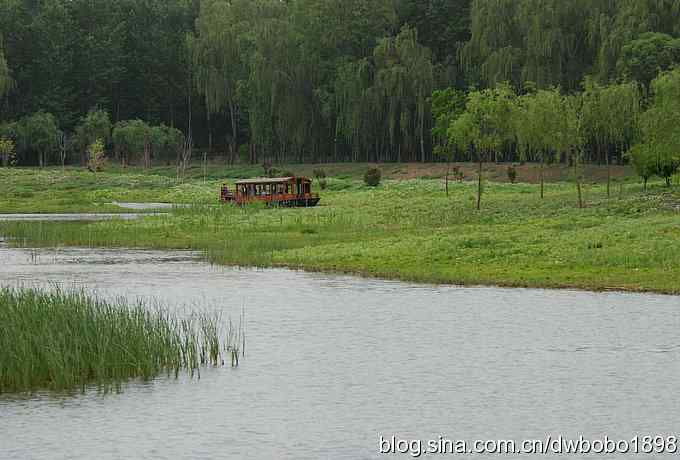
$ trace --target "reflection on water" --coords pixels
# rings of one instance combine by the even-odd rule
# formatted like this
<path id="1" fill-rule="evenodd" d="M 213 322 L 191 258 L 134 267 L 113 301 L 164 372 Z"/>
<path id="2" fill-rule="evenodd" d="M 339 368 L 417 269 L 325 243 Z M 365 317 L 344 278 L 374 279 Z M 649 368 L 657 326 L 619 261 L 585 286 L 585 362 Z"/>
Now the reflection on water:
<path id="1" fill-rule="evenodd" d="M 160 377 L 152 382 L 130 382 L 120 394 L 100 395 L 94 390 L 81 395 L 0 396 L 0 459 L 101 459 L 138 458 L 161 459 L 378 459 L 378 435 L 420 438 L 507 439 L 542 438 L 547 435 L 632 437 L 637 434 L 679 434 L 680 404 L 675 394 L 680 375 L 680 297 L 513 289 L 438 287 L 280 270 L 247 270 L 211 267 L 191 253 L 76 249 L 18 250 L 0 246 L 0 282 L 5 285 L 57 285 L 84 287 L 104 295 L 160 300 L 171 306 L 218 309 L 234 316 L 246 305 L 248 346 L 246 358 L 238 369 L 222 368 L 202 372 L 201 381 Z"/>

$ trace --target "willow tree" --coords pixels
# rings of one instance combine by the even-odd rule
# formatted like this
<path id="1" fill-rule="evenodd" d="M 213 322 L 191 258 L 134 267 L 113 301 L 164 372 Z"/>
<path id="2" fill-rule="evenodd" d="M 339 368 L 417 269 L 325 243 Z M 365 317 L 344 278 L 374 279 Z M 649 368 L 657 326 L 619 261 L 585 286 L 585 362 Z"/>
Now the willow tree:
<path id="1" fill-rule="evenodd" d="M 111 132 L 112 126 L 109 114 L 106 110 L 100 109 L 91 109 L 76 128 L 75 132 L 77 145 L 81 150 L 83 154 L 82 161 L 83 165 L 87 165 L 88 155 L 88 150 L 91 145 L 98 140 L 102 141 L 106 147 L 111 137 Z"/>
<path id="2" fill-rule="evenodd" d="M 45 166 L 47 162 L 49 154 L 54 151 L 58 143 L 58 127 L 55 117 L 50 113 L 40 111 L 29 116 L 23 117 L 17 124 L 16 133 L 18 145 L 23 153 L 31 152 L 37 155 L 38 163 L 41 168 Z"/>
<path id="3" fill-rule="evenodd" d="M 372 58 L 346 62 L 339 67 L 335 90 L 337 116 L 336 129 L 355 150 L 373 151 L 375 160 L 383 159 L 388 149 L 397 154 L 390 157 L 399 161 L 405 158 L 404 151 L 413 159 L 419 158 L 421 162 L 427 159 L 425 146 L 428 138 L 431 119 L 430 98 L 434 85 L 432 57 L 430 50 L 418 43 L 416 30 L 405 26 L 397 36 L 382 39 L 374 49 Z"/>
<path id="4" fill-rule="evenodd" d="M 577 190 L 579 208 L 584 208 L 584 203 L 582 185 L 582 176 L 583 154 L 586 132 L 584 125 L 583 110 L 583 98 L 581 94 L 568 96 L 564 100 L 564 110 L 562 116 L 562 130 L 560 134 L 559 142 L 561 146 L 566 152 L 573 169 L 573 175 Z"/>
<path id="5" fill-rule="evenodd" d="M 583 96 L 583 121 L 587 136 L 595 146 L 598 160 L 604 161 L 607 166 L 607 196 L 610 197 L 612 149 L 617 149 L 621 152 L 625 150 L 625 146 L 633 140 L 636 134 L 640 111 L 640 93 L 637 83 L 633 82 L 603 86 L 590 79 L 588 79 Z"/>
<path id="6" fill-rule="evenodd" d="M 289 21 L 275 9 L 271 9 L 269 18 L 260 20 L 253 34 L 252 51 L 249 62 L 250 70 L 249 78 L 242 89 L 247 97 L 250 128 L 254 148 L 259 149 L 263 155 L 276 155 L 278 160 L 282 160 L 288 153 L 299 161 L 304 161 L 306 151 L 315 150 L 321 116 L 318 101 L 314 90 L 317 79 L 316 66 L 312 56 L 306 55 L 299 47 L 300 36 Z M 251 161 L 255 161 L 258 152 L 251 153 Z"/>
<path id="7" fill-rule="evenodd" d="M 516 101 L 516 96 L 509 84 L 500 84 L 494 88 L 471 92 L 466 103 L 465 113 L 453 121 L 448 131 L 450 142 L 464 150 L 472 149 L 479 165 L 478 178 L 477 209 L 481 210 L 481 200 L 483 185 L 483 168 L 484 162 L 490 160 L 492 155 L 496 154 L 509 143 L 513 141 L 512 115 Z"/>
<path id="8" fill-rule="evenodd" d="M 471 0 L 471 39 L 461 48 L 460 57 L 472 81 L 480 80 L 489 86 L 504 81 L 510 81 L 517 87 L 521 87 L 525 81 L 532 81 L 542 88 L 559 85 L 571 90 L 577 87 L 585 71 L 591 67 L 597 53 L 595 44 L 588 33 L 588 24 L 592 17 L 597 17 L 603 9 L 604 2 L 596 0 Z"/>
<path id="9" fill-rule="evenodd" d="M 349 145 L 351 152 L 350 160 L 358 161 L 366 148 L 370 143 L 370 135 L 371 123 L 374 113 L 371 109 L 371 91 L 374 75 L 374 67 L 368 59 L 346 62 L 338 66 L 334 87 L 334 110 L 336 114 L 335 133 L 335 140 L 336 150 L 339 143 L 342 139 Z"/>
<path id="10" fill-rule="evenodd" d="M 432 129 L 433 139 L 436 144 L 434 150 L 435 155 L 446 159 L 447 163 L 447 170 L 445 180 L 445 185 L 446 195 L 449 196 L 449 179 L 451 162 L 457 152 L 457 146 L 451 144 L 447 134 L 448 129 L 451 125 L 465 110 L 466 96 L 463 92 L 451 87 L 446 89 L 434 91 L 431 98 L 432 112 L 434 117 L 435 123 Z"/>
<path id="11" fill-rule="evenodd" d="M 529 93 L 518 98 L 518 102 L 515 109 L 513 119 L 519 153 L 522 160 L 532 160 L 539 163 L 540 189 L 540 196 L 544 199 L 544 171 L 546 163 L 554 161 L 556 156 L 565 152 L 563 136 L 564 129 L 564 122 L 565 100 L 557 88 L 548 90 L 539 90 L 535 93 Z"/>
<path id="12" fill-rule="evenodd" d="M 420 146 L 421 161 L 426 162 L 425 145 L 425 127 L 431 117 L 429 102 L 429 98 L 432 93 L 434 85 L 432 55 L 429 49 L 419 44 L 416 29 L 405 27 L 396 38 L 396 50 L 404 67 L 407 78 L 407 87 L 411 96 L 411 109 Z M 402 131 L 408 124 L 402 123 Z M 409 112 L 403 111 L 401 116 Z"/>
<path id="13" fill-rule="evenodd" d="M 14 82 L 11 76 L 9 67 L 5 58 L 1 38 L 0 41 L 0 99 L 12 89 L 14 85 Z"/>
<path id="14" fill-rule="evenodd" d="M 200 3 L 199 15 L 196 21 L 196 37 L 188 39 L 187 44 L 192 57 L 194 82 L 197 89 L 204 97 L 208 120 L 213 115 L 227 111 L 229 122 L 229 135 L 230 157 L 234 158 L 238 149 L 238 130 L 239 110 L 238 88 L 239 82 L 247 78 L 246 58 L 242 54 L 242 38 L 248 30 L 248 24 L 257 2 L 246 0 L 205 0 Z M 212 148 L 212 131 L 209 135 Z"/>
<path id="15" fill-rule="evenodd" d="M 645 163 L 653 162 L 656 164 L 655 173 L 659 176 L 664 178 L 669 187 L 671 183 L 671 178 L 677 171 L 680 166 L 680 134 L 677 128 L 680 124 L 680 70 L 674 70 L 662 74 L 652 82 L 653 101 L 650 107 L 642 116 L 641 124 L 642 142 L 635 148 L 639 155 L 653 156 L 644 160 Z"/>
<path id="16" fill-rule="evenodd" d="M 151 138 L 151 128 L 143 121 L 137 119 L 123 121 L 116 123 L 112 132 L 112 140 L 117 153 L 124 167 L 129 163 L 132 158 L 142 153 L 145 167 L 150 166 Z"/>

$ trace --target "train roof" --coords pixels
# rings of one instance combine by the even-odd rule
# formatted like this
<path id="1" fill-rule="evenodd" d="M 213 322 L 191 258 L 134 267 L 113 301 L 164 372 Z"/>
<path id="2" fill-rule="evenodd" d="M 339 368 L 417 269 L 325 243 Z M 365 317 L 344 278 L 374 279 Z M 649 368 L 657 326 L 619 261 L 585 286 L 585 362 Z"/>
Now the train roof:
<path id="1" fill-rule="evenodd" d="M 273 184 L 286 183 L 291 182 L 297 179 L 301 179 L 307 181 L 311 181 L 311 179 L 304 177 L 282 177 L 278 178 L 261 178 L 245 179 L 237 181 L 236 185 L 249 185 L 256 184 L 254 185 L 263 184 Z"/>

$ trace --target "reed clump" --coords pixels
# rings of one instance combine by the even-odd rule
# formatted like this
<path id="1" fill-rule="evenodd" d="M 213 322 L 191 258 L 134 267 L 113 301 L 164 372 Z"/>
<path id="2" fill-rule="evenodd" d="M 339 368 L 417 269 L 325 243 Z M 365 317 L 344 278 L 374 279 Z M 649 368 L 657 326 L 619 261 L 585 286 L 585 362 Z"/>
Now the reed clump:
<path id="1" fill-rule="evenodd" d="M 95 298 L 81 291 L 46 290 L 3 288 L 0 293 L 0 392 L 28 392 L 39 389 L 67 390 L 88 385 L 97 385 L 104 389 L 119 388 L 121 383 L 133 378 L 150 379 L 163 373 L 177 377 L 182 370 L 193 376 L 203 367 L 224 365 L 223 354 L 231 355 L 231 351 L 238 344 L 230 344 L 230 340 L 244 339 L 231 331 L 224 334 L 219 316 L 200 313 L 181 318 L 159 308 L 153 309 L 141 303 L 130 305 L 122 301 L 110 302 Z"/>

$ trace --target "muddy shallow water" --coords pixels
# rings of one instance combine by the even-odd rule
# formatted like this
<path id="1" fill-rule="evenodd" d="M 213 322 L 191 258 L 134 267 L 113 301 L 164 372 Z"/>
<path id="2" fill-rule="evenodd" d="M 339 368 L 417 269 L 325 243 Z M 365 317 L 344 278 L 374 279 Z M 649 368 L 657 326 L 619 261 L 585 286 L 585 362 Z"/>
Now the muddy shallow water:
<path id="1" fill-rule="evenodd" d="M 680 298 L 667 296 L 516 289 L 440 287 L 280 270 L 245 270 L 210 266 L 186 252 L 74 249 L 11 249 L 0 244 L 0 285 L 85 287 L 104 296 L 155 299 L 174 307 L 218 309 L 235 316 L 245 304 L 247 319 L 247 354 L 238 369 L 223 368 L 204 371 L 200 380 L 159 378 L 151 382 L 129 382 L 121 394 L 101 395 L 93 390 L 81 395 L 0 396 L 0 459 L 321 459 L 379 459 L 378 436 L 430 439 L 442 435 L 456 439 L 534 439 L 552 435 L 625 438 L 649 434 L 680 435 L 680 399 L 676 396 L 680 373 Z M 615 454 L 567 458 L 629 458 Z"/>

